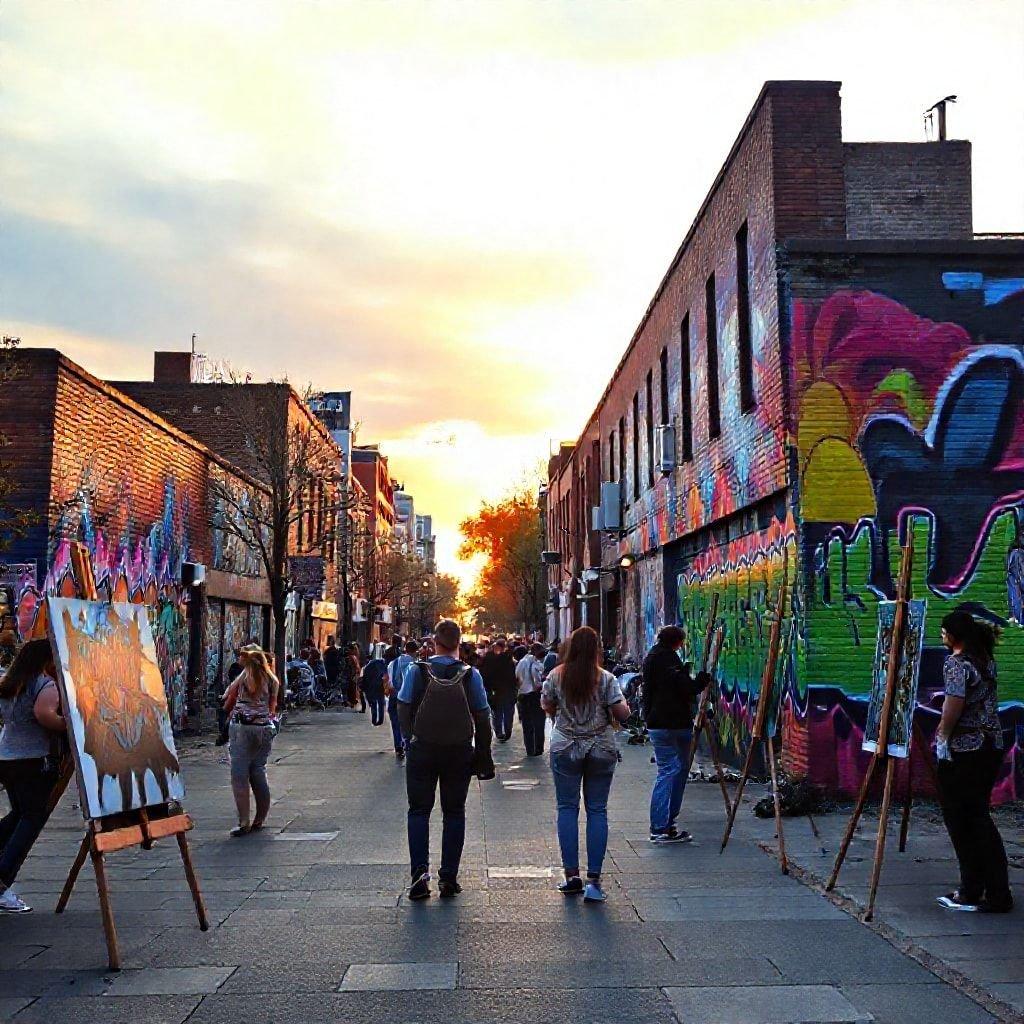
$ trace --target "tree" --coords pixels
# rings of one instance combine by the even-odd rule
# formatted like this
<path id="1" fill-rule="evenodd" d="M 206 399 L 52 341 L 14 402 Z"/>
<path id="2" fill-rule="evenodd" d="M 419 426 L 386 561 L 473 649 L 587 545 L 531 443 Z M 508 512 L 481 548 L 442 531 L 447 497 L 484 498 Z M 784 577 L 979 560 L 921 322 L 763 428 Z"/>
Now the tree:
<path id="1" fill-rule="evenodd" d="M 211 526 L 238 541 L 258 558 L 268 578 L 274 626 L 274 650 L 278 673 L 284 675 L 286 602 L 290 587 L 289 556 L 293 551 L 292 541 L 300 536 L 306 543 L 294 545 L 301 550 L 318 550 L 326 558 L 332 558 L 339 519 L 347 520 L 344 492 L 340 487 L 339 455 L 312 417 L 294 413 L 301 400 L 286 381 L 255 385 L 234 380 L 225 414 L 233 418 L 243 433 L 246 458 L 241 468 L 248 472 L 248 481 L 219 470 L 210 475 Z"/>
<path id="2" fill-rule="evenodd" d="M 498 502 L 482 504 L 478 512 L 461 522 L 460 529 L 464 539 L 459 549 L 461 559 L 483 554 L 485 561 L 471 600 L 483 609 L 480 618 L 494 625 L 527 630 L 544 627 L 546 594 L 546 579 L 541 560 L 544 538 L 542 516 L 534 493 L 521 487 Z"/>

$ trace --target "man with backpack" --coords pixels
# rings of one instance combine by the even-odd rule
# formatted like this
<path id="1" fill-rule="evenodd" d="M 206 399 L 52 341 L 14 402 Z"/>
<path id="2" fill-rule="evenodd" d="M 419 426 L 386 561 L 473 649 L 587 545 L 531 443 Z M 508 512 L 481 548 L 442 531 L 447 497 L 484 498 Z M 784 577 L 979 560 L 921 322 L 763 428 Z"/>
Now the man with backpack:
<path id="1" fill-rule="evenodd" d="M 441 861 L 438 873 L 440 897 L 455 897 L 462 891 L 457 879 L 465 837 L 465 805 L 472 775 L 484 780 L 494 778 L 495 771 L 491 754 L 491 732 L 488 701 L 480 673 L 458 660 L 461 631 L 457 623 L 448 619 L 440 621 L 434 629 L 435 655 L 411 665 L 405 671 L 397 699 L 398 715 L 407 744 L 406 781 L 409 806 L 408 829 L 412 882 L 408 899 L 419 900 L 430 897 L 429 821 L 439 785 L 443 820 Z"/>
<path id="2" fill-rule="evenodd" d="M 683 628 L 671 625 L 663 627 L 643 663 L 641 704 L 645 722 L 653 747 L 658 770 L 652 793 L 650 809 L 650 841 L 655 844 L 685 843 L 691 840 L 690 832 L 675 828 L 687 779 L 690 747 L 697 700 L 711 678 L 704 671 L 692 678 L 689 664 L 681 661 L 679 654 L 685 639 Z"/>

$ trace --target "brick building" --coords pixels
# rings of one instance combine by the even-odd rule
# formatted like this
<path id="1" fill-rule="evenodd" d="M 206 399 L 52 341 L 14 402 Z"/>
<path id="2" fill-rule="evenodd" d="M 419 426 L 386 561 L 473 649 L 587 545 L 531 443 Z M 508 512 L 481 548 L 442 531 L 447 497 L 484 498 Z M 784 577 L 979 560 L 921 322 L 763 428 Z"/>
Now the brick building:
<path id="1" fill-rule="evenodd" d="M 861 749 L 880 598 L 892 598 L 897 529 L 913 529 L 919 558 L 913 596 L 927 600 L 919 716 L 928 733 L 934 728 L 943 654 L 939 634 L 941 616 L 962 604 L 1004 626 L 999 691 L 1010 751 L 998 794 L 1020 795 L 1024 772 L 1015 742 L 1024 697 L 1024 545 L 1024 325 L 1024 239 L 973 236 L 969 142 L 843 143 L 838 82 L 768 82 L 763 89 L 580 437 L 551 460 L 546 496 L 548 547 L 561 552 L 564 564 L 551 570 L 551 631 L 561 634 L 587 620 L 630 654 L 640 655 L 666 621 L 686 625 L 695 661 L 706 630 L 711 594 L 717 591 L 725 641 L 719 668 L 721 741 L 734 758 L 746 750 L 782 566 L 793 583 L 793 615 L 785 622 L 786 653 L 781 662 L 784 761 L 789 771 L 846 792 L 857 784 L 866 758 Z"/>
<path id="2" fill-rule="evenodd" d="M 113 386 L 199 440 L 255 478 L 265 481 L 272 468 L 254 454 L 252 434 L 254 418 L 281 435 L 276 444 L 285 449 L 294 430 L 310 438 L 309 462 L 331 467 L 332 471 L 309 485 L 298 499 L 301 512 L 291 526 L 288 547 L 288 571 L 291 587 L 288 609 L 287 650 L 296 650 L 309 635 L 322 644 L 328 634 L 337 633 L 338 579 L 336 549 L 336 514 L 340 506 L 339 479 L 334 469 L 340 464 L 341 454 L 325 425 L 288 384 L 201 382 L 193 380 L 193 356 L 186 352 L 156 352 L 154 360 L 154 381 L 114 381 Z M 271 441 L 269 434 L 260 439 L 264 445 Z"/>
<path id="3" fill-rule="evenodd" d="M 148 604 L 174 727 L 197 724 L 206 688 L 216 688 L 234 646 L 266 637 L 269 591 L 260 565 L 233 545 L 230 537 L 211 527 L 209 483 L 212 472 L 224 473 L 241 483 L 254 483 L 238 467 L 115 388 L 99 380 L 54 349 L 25 349 L 15 353 L 13 378 L 0 386 L 0 429 L 10 440 L 9 454 L 17 487 L 10 504 L 36 514 L 36 523 L 6 550 L 2 582 L 12 590 L 22 635 L 28 634 L 44 594 L 74 594 L 69 562 L 69 543 L 82 540 L 90 548 L 98 587 L 105 597 Z M 182 565 L 191 562 L 206 566 L 206 587 L 182 587 Z"/>

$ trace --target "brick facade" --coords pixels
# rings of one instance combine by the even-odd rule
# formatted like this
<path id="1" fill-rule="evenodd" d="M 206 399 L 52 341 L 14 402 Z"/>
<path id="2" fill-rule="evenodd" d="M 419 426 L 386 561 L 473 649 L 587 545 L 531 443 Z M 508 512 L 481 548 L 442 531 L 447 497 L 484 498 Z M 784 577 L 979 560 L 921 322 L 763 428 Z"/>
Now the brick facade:
<path id="1" fill-rule="evenodd" d="M 767 83 L 577 444 L 552 461 L 548 490 L 548 546 L 564 552 L 566 573 L 550 574 L 573 608 L 560 616 L 560 626 L 604 622 L 606 637 L 635 657 L 644 653 L 661 623 L 679 621 L 689 629 L 691 659 L 699 662 L 713 592 L 719 595 L 719 623 L 725 636 L 720 665 L 722 746 L 736 759 L 744 755 L 783 568 L 797 582 L 793 615 L 787 605 L 779 688 L 785 692 L 784 759 L 788 769 L 845 790 L 856 771 L 877 618 L 873 582 L 885 581 L 876 544 L 874 575 L 853 591 L 849 564 L 840 554 L 826 608 L 814 605 L 811 584 L 829 563 L 836 530 L 860 559 L 865 535 L 874 528 L 889 538 L 888 505 L 884 428 L 874 428 L 884 454 L 859 452 L 856 436 L 870 418 L 896 409 L 919 433 L 944 399 L 940 381 L 964 371 L 969 382 L 999 397 L 999 383 L 972 377 L 970 353 L 985 341 L 1020 347 L 1022 323 L 1011 294 L 1024 287 L 1021 243 L 974 243 L 969 236 L 970 149 L 966 143 L 882 144 L 873 165 L 867 145 L 842 143 L 838 83 Z M 620 481 L 624 529 L 600 541 L 588 524 L 602 481 Z M 981 428 L 997 434 L 1022 413 L 1012 356 L 1005 351 L 986 370 L 1010 382 L 1002 419 Z M 616 586 L 585 611 L 572 597 L 582 569 L 602 565 Z M 866 346 L 864 336 L 847 333 L 860 317 L 877 347 L 871 362 L 851 376 L 833 345 Z M 657 424 L 675 427 L 675 467 L 661 476 L 650 449 Z M 848 240 L 884 218 L 889 237 L 948 232 L 952 240 L 903 242 Z M 983 605 L 994 615 L 1014 619 L 1003 553 L 1001 601 L 995 584 L 983 593 Z M 822 707 L 848 724 L 844 745 L 811 723 Z M 999 474 L 976 483 L 986 493 L 1003 487 L 1002 503 L 1013 505 L 1014 479 Z M 895 432 L 907 460 L 928 437 Z M 999 445 L 961 445 L 963 467 Z M 829 520 L 851 493 L 859 518 Z M 858 641 L 854 660 L 836 639 L 845 630 Z M 840 663 L 859 665 L 856 682 L 833 669 Z M 881 390 L 851 399 L 865 379 Z M 633 568 L 615 571 L 623 553 L 636 558 Z M 994 519 L 1005 533 L 1016 512 Z M 925 668 L 942 656 L 926 645 Z M 813 456 L 805 442 L 819 431 Z M 934 529 L 921 549 L 937 542 Z M 822 538 L 817 523 L 834 531 Z"/>
<path id="2" fill-rule="evenodd" d="M 15 540 L 4 555 L 9 562 L 35 565 L 34 579 L 26 581 L 18 596 L 20 626 L 27 633 L 43 593 L 70 593 L 69 542 L 84 541 L 89 547 L 100 592 L 114 600 L 142 601 L 153 609 L 154 633 L 174 723 L 180 728 L 197 714 L 205 681 L 200 670 L 189 677 L 186 594 L 180 586 L 181 563 L 189 561 L 215 567 L 219 539 L 210 525 L 208 482 L 213 468 L 239 478 L 239 471 L 198 442 L 53 350 L 27 349 L 16 353 L 16 378 L 5 385 L 1 427 L 9 436 L 18 487 L 11 504 L 36 513 L 38 521 L 24 538 Z"/>

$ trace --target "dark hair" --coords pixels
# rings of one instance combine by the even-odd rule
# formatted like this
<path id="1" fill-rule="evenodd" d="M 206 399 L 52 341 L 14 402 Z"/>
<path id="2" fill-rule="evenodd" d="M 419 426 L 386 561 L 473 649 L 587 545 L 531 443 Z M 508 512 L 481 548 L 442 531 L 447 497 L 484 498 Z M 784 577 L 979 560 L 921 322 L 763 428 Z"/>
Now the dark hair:
<path id="1" fill-rule="evenodd" d="M 418 652 L 420 645 L 418 641 L 412 639 L 405 641 L 404 650 L 407 653 L 414 653 Z"/>
<path id="2" fill-rule="evenodd" d="M 29 681 L 33 680 L 43 673 L 45 669 L 53 663 L 53 655 L 49 640 L 40 638 L 27 641 L 18 651 L 0 683 L 0 698 L 15 699 L 22 693 Z"/>
<path id="3" fill-rule="evenodd" d="M 657 642 L 672 647 L 676 646 L 685 640 L 685 632 L 681 627 L 674 625 L 667 625 L 660 630 L 657 636 Z"/>
<path id="4" fill-rule="evenodd" d="M 942 628 L 953 642 L 963 646 L 964 652 L 980 671 L 985 671 L 994 657 L 994 649 L 996 641 L 996 632 L 992 626 L 977 619 L 966 611 L 956 610 L 945 616 L 941 623 Z"/>
<path id="5" fill-rule="evenodd" d="M 434 641 L 436 645 L 448 650 L 457 650 L 461 639 L 461 629 L 455 621 L 450 619 L 441 619 L 434 628 Z"/>
<path id="6" fill-rule="evenodd" d="M 521 660 L 529 653 L 528 648 L 524 645 L 517 645 L 513 650 L 513 658 L 517 661 Z"/>
<path id="7" fill-rule="evenodd" d="M 566 705 L 578 709 L 584 708 L 594 699 L 600 679 L 600 645 L 598 636 L 595 630 L 587 626 L 582 626 L 575 630 L 569 638 L 567 650 L 560 677 L 562 695 Z"/>
<path id="8" fill-rule="evenodd" d="M 534 642 L 530 648 L 530 652 L 534 657 L 541 658 L 545 653 L 545 649 L 542 643 Z"/>

